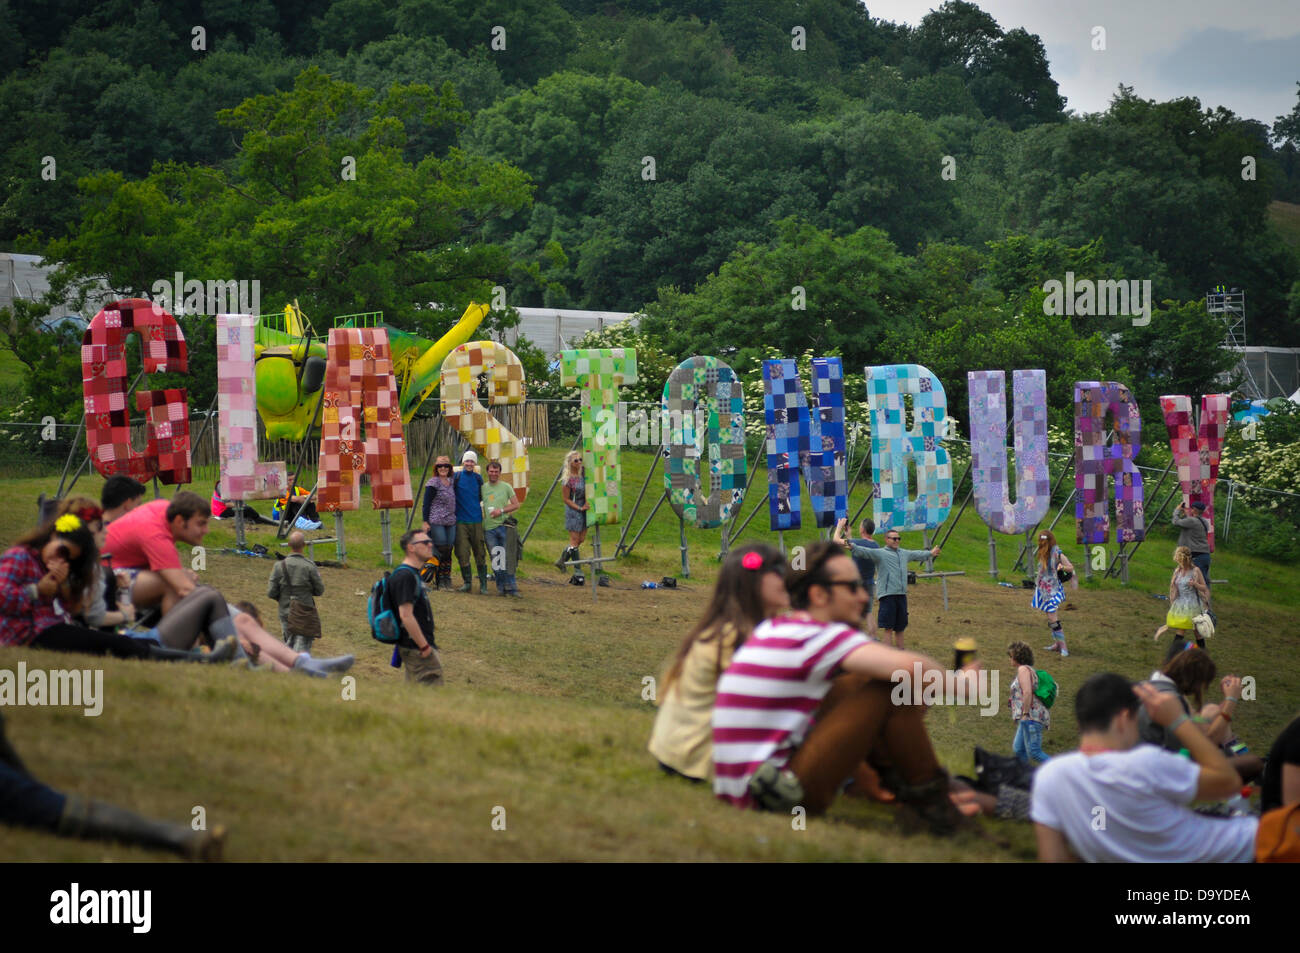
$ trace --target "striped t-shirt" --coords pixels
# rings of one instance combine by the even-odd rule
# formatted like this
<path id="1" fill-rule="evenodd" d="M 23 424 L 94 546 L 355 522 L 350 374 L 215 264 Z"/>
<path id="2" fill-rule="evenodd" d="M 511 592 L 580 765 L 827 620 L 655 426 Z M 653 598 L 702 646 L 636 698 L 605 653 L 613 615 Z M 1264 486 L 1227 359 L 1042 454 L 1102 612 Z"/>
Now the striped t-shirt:
<path id="1" fill-rule="evenodd" d="M 768 759 L 779 755 L 785 765 L 808 733 L 814 715 L 828 691 L 844 657 L 871 641 L 852 627 L 839 623 L 820 623 L 801 613 L 765 620 L 737 651 L 718 683 L 713 719 L 714 790 L 717 796 L 743 808 L 751 805 L 746 785 L 754 772 Z"/>

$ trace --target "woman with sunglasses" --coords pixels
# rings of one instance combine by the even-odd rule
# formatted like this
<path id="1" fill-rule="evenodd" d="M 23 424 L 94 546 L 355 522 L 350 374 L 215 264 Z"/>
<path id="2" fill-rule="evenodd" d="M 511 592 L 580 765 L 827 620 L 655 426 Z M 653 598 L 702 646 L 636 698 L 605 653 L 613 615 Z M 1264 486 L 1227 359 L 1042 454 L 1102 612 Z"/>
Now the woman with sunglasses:
<path id="1" fill-rule="evenodd" d="M 439 455 L 436 459 L 432 474 L 424 487 L 423 520 L 425 531 L 429 534 L 438 563 L 436 578 L 436 588 L 445 591 L 453 591 L 451 579 L 451 562 L 456 530 L 456 513 L 452 463 L 447 455 Z"/>
<path id="2" fill-rule="evenodd" d="M 566 568 L 566 563 L 579 558 L 581 546 L 585 539 L 587 531 L 587 512 L 590 508 L 585 491 L 585 475 L 582 455 L 581 451 L 573 450 L 566 456 L 562 480 L 562 498 L 565 509 L 565 528 L 569 536 L 569 545 L 563 552 L 555 564 L 562 570 Z"/>
<path id="3" fill-rule="evenodd" d="M 711 600 L 702 619 L 683 640 L 663 681 L 662 699 L 648 748 L 666 772 L 700 782 L 712 776 L 712 716 L 718 678 L 730 662 L 732 655 L 761 621 L 789 608 L 789 598 L 785 584 L 787 564 L 779 550 L 760 542 L 733 549 L 722 565 Z"/>

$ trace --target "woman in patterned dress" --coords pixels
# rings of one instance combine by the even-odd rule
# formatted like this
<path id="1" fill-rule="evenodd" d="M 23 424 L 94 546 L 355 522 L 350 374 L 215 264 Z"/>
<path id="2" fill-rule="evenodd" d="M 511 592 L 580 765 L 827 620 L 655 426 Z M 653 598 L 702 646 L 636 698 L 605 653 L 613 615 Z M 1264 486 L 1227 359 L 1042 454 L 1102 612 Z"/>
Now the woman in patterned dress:
<path id="1" fill-rule="evenodd" d="M 1045 647 L 1046 651 L 1058 652 L 1062 657 L 1068 657 L 1069 653 L 1057 611 L 1058 607 L 1065 599 L 1064 585 L 1057 572 L 1063 570 L 1073 573 L 1074 568 L 1058 546 L 1054 535 L 1049 530 L 1039 533 L 1036 557 L 1037 575 L 1031 606 L 1047 614 L 1054 643 Z"/>
<path id="2" fill-rule="evenodd" d="M 1156 631 L 1154 638 L 1158 640 L 1163 633 L 1172 629 L 1175 633 L 1165 660 L 1170 660 L 1189 645 L 1189 635 L 1195 635 L 1194 617 L 1210 607 L 1210 592 L 1199 569 L 1193 563 L 1190 548 L 1180 545 L 1174 552 L 1175 569 L 1172 575 L 1169 590 L 1170 607 L 1167 612 L 1166 623 Z M 1204 649 L 1206 641 L 1197 634 L 1195 638 L 1197 647 Z"/>

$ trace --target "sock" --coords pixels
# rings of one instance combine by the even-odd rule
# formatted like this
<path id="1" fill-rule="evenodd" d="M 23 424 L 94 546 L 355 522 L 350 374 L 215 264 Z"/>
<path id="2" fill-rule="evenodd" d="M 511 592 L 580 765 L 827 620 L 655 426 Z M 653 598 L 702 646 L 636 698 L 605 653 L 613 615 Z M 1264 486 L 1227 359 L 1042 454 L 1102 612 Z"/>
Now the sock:
<path id="1" fill-rule="evenodd" d="M 325 659 L 313 659 L 309 653 L 304 652 L 299 654 L 293 666 L 295 670 L 299 670 L 317 677 L 327 677 L 330 673 L 346 671 L 351 668 L 355 660 L 353 655 L 348 655 Z"/>

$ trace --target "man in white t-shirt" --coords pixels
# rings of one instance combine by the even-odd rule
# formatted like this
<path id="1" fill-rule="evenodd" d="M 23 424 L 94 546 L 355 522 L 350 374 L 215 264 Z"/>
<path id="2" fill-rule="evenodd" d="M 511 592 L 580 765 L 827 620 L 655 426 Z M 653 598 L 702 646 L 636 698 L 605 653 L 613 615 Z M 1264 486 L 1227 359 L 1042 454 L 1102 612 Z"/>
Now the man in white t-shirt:
<path id="1" fill-rule="evenodd" d="M 939 671 L 947 683 L 978 674 L 978 664 L 954 676 L 926 656 L 889 647 L 866 637 L 855 629 L 868 597 L 854 561 L 836 544 L 822 541 L 807 548 L 804 570 L 792 571 L 787 583 L 795 612 L 763 621 L 739 648 L 718 683 L 713 719 L 714 790 L 717 796 L 739 807 L 758 807 L 785 812 L 800 805 L 811 815 L 825 812 L 850 777 L 867 786 L 859 768 L 868 760 L 904 807 L 904 821 L 942 835 L 954 832 L 962 818 L 948 797 L 948 779 L 937 759 L 924 725 L 924 705 L 894 702 L 894 672 Z"/>
<path id="2" fill-rule="evenodd" d="M 1223 754 L 1186 715 L 1178 697 L 1144 684 L 1132 685 L 1119 675 L 1104 673 L 1091 676 L 1078 691 L 1075 703 L 1080 732 L 1079 751 L 1054 758 L 1036 771 L 1031 796 L 1031 818 L 1035 822 L 1039 860 L 1059 862 L 1080 859 L 1090 862 L 1248 862 L 1253 861 L 1258 817 L 1213 818 L 1198 814 L 1188 807 L 1193 801 L 1224 799 L 1239 790 L 1242 780 Z M 1190 754 L 1191 760 L 1139 741 L 1138 711 L 1143 706 L 1153 721 L 1173 732 Z"/>

